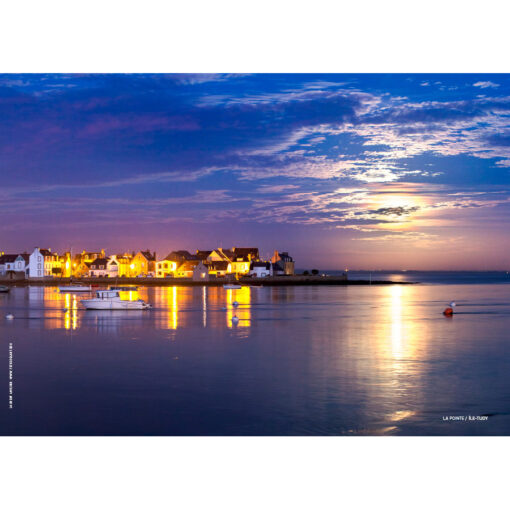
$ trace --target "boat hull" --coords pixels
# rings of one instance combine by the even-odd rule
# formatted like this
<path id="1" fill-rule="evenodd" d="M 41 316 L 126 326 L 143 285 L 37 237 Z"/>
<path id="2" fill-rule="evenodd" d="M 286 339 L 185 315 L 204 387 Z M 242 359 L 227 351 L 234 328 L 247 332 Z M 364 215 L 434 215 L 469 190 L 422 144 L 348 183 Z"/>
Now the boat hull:
<path id="1" fill-rule="evenodd" d="M 86 309 L 95 310 L 145 310 L 150 308 L 149 304 L 142 301 L 115 300 L 95 299 L 91 299 L 89 300 L 82 300 L 80 301 Z"/>
<path id="2" fill-rule="evenodd" d="M 240 285 L 230 284 L 226 284 L 222 286 L 224 287 L 222 288 L 227 289 L 240 289 L 243 287 Z"/>
<path id="3" fill-rule="evenodd" d="M 92 290 L 91 286 L 60 286 L 59 289 L 60 292 L 89 292 Z"/>

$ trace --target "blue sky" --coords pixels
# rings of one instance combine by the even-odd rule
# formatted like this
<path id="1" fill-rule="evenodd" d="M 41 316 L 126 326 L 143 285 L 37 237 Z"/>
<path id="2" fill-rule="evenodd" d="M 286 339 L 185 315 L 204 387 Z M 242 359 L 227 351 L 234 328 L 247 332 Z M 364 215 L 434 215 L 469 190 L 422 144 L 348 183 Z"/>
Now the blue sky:
<path id="1" fill-rule="evenodd" d="M 266 256 L 276 249 L 290 251 L 301 268 L 509 269 L 510 242 L 510 77 L 506 75 L 370 75 L 298 74 L 267 75 L 217 74 L 177 75 L 0 75 L 0 214 L 0 251 L 13 252 L 47 245 L 56 250 L 105 248 L 111 251 L 154 249 L 162 256 L 174 249 L 205 249 L 218 246 L 257 245 Z"/>

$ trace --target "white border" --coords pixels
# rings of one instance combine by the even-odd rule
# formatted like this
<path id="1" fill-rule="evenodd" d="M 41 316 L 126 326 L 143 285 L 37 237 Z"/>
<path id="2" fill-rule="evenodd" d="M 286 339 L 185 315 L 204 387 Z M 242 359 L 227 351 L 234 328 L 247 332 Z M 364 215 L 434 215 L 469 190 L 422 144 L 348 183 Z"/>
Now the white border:
<path id="1" fill-rule="evenodd" d="M 474 1 L 430 0 L 426 2 L 361 0 L 354 1 L 310 0 L 259 0 L 255 3 L 236 0 L 196 0 L 192 2 L 113 0 L 70 1 L 66 0 L 26 0 L 22 2 L 3 2 L 0 8 L 0 41 L 1 45 L 0 70 L 4 72 L 329 72 L 509 72 L 509 63 L 505 54 L 508 44 L 508 4 L 497 0 Z"/>
<path id="2" fill-rule="evenodd" d="M 68 510 L 115 509 L 234 509 L 238 510 L 289 509 L 387 508 L 392 509 L 500 508 L 507 499 L 508 472 L 506 468 L 510 439 L 485 438 L 226 438 L 12 438 L 0 440 L 3 461 L 1 466 L 3 508 Z M 490 479 L 490 486 L 483 483 L 485 478 Z"/>
<path id="3" fill-rule="evenodd" d="M 260 0 L 256 2 L 196 0 L 192 2 L 151 1 L 31 1 L 3 3 L 0 9 L 0 72 L 510 72 L 508 55 L 508 7 L 501 1 L 486 0 L 482 3 L 463 1 L 361 1 L 353 2 Z M 489 508 L 507 500 L 507 465 L 510 438 L 50 438 L 1 438 L 2 508 L 70 509 L 191 508 L 280 509 L 309 508 Z"/>

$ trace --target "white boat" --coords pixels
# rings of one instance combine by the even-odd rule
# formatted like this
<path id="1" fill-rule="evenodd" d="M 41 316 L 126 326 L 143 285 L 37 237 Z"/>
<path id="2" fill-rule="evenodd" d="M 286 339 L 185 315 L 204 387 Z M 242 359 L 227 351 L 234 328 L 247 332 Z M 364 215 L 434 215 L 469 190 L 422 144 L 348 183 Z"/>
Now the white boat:
<path id="1" fill-rule="evenodd" d="M 239 284 L 224 284 L 223 287 L 225 289 L 240 289 L 243 287 Z"/>
<path id="2" fill-rule="evenodd" d="M 88 286 L 80 283 L 74 283 L 76 284 L 63 285 L 58 287 L 60 292 L 89 292 L 93 289 L 92 288 L 89 284 Z"/>
<path id="3" fill-rule="evenodd" d="M 80 301 L 86 309 L 97 310 L 142 310 L 150 308 L 151 305 L 140 299 L 134 300 L 122 299 L 120 292 L 122 291 L 109 289 L 110 290 L 102 290 L 96 291 L 96 297 L 91 299 L 85 299 Z"/>

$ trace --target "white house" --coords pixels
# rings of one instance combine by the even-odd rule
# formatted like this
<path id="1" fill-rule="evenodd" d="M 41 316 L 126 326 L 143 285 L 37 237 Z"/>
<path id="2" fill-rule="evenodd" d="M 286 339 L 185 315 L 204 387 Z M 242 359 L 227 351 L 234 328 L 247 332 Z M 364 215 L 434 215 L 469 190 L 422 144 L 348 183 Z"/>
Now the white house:
<path id="1" fill-rule="evenodd" d="M 19 254 L 14 261 L 6 264 L 6 271 L 21 272 L 25 272 L 27 266 L 29 262 L 29 255 L 26 253 L 22 253 L 24 254 Z"/>
<path id="2" fill-rule="evenodd" d="M 109 277 L 109 273 L 108 266 L 109 259 L 105 257 L 96 258 L 90 265 L 89 277 Z"/>
<path id="3" fill-rule="evenodd" d="M 203 261 L 201 261 L 194 267 L 193 271 L 193 275 L 192 277 L 193 281 L 207 281 L 211 278 L 210 277 L 208 270 L 208 266 L 203 263 Z"/>
<path id="4" fill-rule="evenodd" d="M 26 273 L 29 278 L 41 278 L 47 276 L 53 276 L 53 268 L 59 263 L 57 254 L 52 253 L 50 249 L 43 249 L 36 247 L 29 257 L 28 269 L 26 267 Z"/>
<path id="5" fill-rule="evenodd" d="M 249 276 L 261 278 L 264 277 L 273 276 L 273 270 L 271 262 L 251 262 L 250 267 Z"/>
<path id="6" fill-rule="evenodd" d="M 107 258 L 106 270 L 107 276 L 107 277 L 111 278 L 115 278 L 119 277 L 120 273 L 120 268 L 121 262 L 118 260 L 116 255 L 113 255 Z"/>

